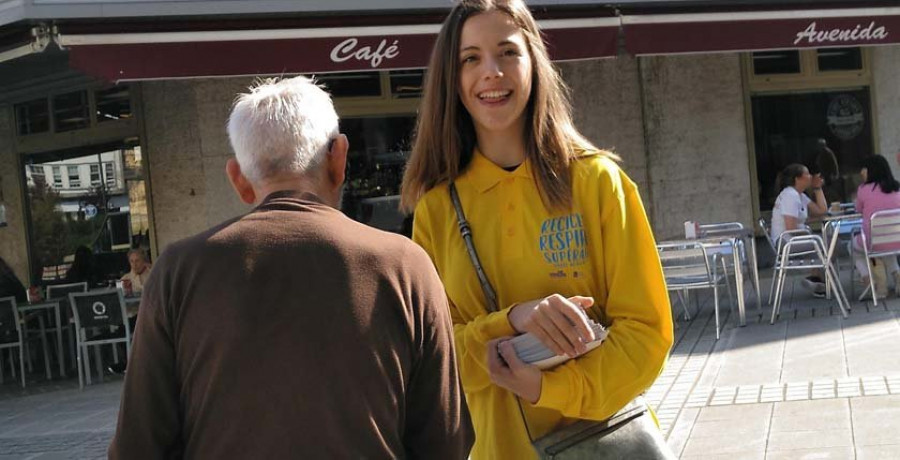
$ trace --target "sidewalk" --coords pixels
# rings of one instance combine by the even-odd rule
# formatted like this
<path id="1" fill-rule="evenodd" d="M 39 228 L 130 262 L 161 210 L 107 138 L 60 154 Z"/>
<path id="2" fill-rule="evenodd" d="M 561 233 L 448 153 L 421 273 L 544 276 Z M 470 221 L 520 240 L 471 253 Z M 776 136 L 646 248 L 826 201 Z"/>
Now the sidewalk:
<path id="1" fill-rule="evenodd" d="M 900 459 L 900 327 L 900 299 L 889 298 L 875 309 L 870 302 L 851 301 L 852 311 L 845 320 L 833 300 L 812 298 L 798 283 L 794 287 L 788 282 L 781 314 L 774 325 L 769 324 L 771 309 L 757 310 L 754 295 L 748 295 L 748 326 L 736 327 L 733 314 L 726 317 L 720 341 L 716 341 L 711 299 L 708 295 L 701 302 L 700 314 L 690 322 L 677 322 L 676 343 L 665 371 L 647 394 L 655 407 L 670 446 L 682 459 Z M 761 277 L 763 301 L 767 300 L 771 271 Z M 728 310 L 727 299 L 722 305 Z"/>
<path id="2" fill-rule="evenodd" d="M 0 460 L 38 459 L 43 460 L 70 459 L 105 459 L 108 446 L 115 428 L 121 392 L 122 381 L 121 377 L 107 378 L 106 383 L 86 387 L 83 391 L 78 389 L 77 379 L 47 382 L 28 382 L 29 386 L 23 391 L 16 380 L 14 383 L 7 372 L 5 382 L 0 387 Z"/>
<path id="3" fill-rule="evenodd" d="M 900 299 L 890 298 L 873 309 L 869 303 L 850 301 L 853 308 L 848 318 L 844 320 L 833 301 L 813 298 L 798 285 L 787 284 L 781 317 L 770 326 L 767 307 L 758 312 L 753 294 L 747 297 L 748 326 L 736 327 L 726 299 L 722 305 L 724 329 L 720 340 L 716 341 L 710 296 L 701 299 L 700 313 L 688 323 L 679 318 L 676 328 L 676 341 L 667 367 L 647 395 L 656 410 L 671 448 L 683 459 L 900 459 Z M 79 391 L 76 380 L 31 382 L 25 392 L 9 379 L 0 388 L 0 460 L 24 459 L 103 458 L 115 427 L 121 388 L 120 377 Z M 763 297 L 766 301 L 770 271 L 762 275 Z"/>

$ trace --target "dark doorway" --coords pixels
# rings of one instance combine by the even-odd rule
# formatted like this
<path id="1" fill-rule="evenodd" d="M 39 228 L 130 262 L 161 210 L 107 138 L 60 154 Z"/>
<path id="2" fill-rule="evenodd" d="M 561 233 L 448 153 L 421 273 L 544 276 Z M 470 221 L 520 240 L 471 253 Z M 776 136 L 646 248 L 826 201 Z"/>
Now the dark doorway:
<path id="1" fill-rule="evenodd" d="M 756 95 L 752 97 L 752 108 L 760 211 L 771 210 L 780 190 L 776 190 L 776 176 L 786 165 L 793 163 L 805 164 L 814 170 L 817 158 L 822 159 L 821 149 L 824 144 L 833 153 L 838 165 L 837 174 L 829 180 L 826 176 L 825 192 L 827 200 L 846 202 L 853 199 L 859 179 L 858 173 L 861 159 L 874 153 L 873 146 L 869 88 L 855 88 L 851 89 L 772 95 Z M 823 176 L 829 175 L 826 167 Z"/>

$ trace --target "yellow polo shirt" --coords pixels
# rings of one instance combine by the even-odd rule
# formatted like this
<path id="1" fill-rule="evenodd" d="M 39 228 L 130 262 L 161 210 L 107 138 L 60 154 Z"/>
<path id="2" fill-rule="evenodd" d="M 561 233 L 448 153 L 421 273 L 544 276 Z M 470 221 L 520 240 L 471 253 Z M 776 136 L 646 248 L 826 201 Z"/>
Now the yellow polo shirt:
<path id="1" fill-rule="evenodd" d="M 472 459 L 514 459 L 535 458 L 514 395 L 491 382 L 487 369 L 485 344 L 492 339 L 516 334 L 506 318 L 512 305 L 558 293 L 564 296 L 593 295 L 596 305 L 588 313 L 609 328 L 609 336 L 600 348 L 543 373 L 542 392 L 537 404 L 522 403 L 532 435 L 538 438 L 575 418 L 602 420 L 610 416 L 650 386 L 661 371 L 673 341 L 673 327 L 669 301 L 654 239 L 635 185 L 614 162 L 594 152 L 586 152 L 572 164 L 573 205 L 570 211 L 550 213 L 543 205 L 527 161 L 511 173 L 499 167 L 476 151 L 467 169 L 456 181 L 463 208 L 472 228 L 474 243 L 485 270 L 498 295 L 501 311 L 488 314 L 484 297 L 459 231 L 447 184 L 440 184 L 428 192 L 416 205 L 413 238 L 431 256 L 446 288 L 454 324 L 457 359 L 476 434 Z"/>

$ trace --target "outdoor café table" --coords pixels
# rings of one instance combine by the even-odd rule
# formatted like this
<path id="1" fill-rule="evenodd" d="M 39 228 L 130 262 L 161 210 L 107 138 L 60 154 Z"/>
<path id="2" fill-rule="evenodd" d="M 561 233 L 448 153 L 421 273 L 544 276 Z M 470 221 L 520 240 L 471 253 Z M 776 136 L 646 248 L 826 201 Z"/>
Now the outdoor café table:
<path id="1" fill-rule="evenodd" d="M 695 239 L 685 239 L 667 240 L 659 243 L 672 244 L 693 244 L 698 242 L 708 249 L 720 250 L 721 254 L 730 251 L 732 258 L 734 268 L 735 286 L 738 293 L 737 298 L 739 321 L 739 325 L 743 327 L 746 323 L 745 303 L 743 293 L 743 273 L 738 246 L 739 236 L 719 235 L 714 236 L 708 236 Z"/>
<path id="2" fill-rule="evenodd" d="M 48 310 L 52 309 L 54 311 L 56 323 L 57 347 L 57 358 L 59 365 L 60 375 L 65 377 L 63 357 L 62 325 L 60 311 L 60 299 L 49 299 L 47 300 L 31 303 L 22 304 L 18 306 L 19 313 L 25 313 L 44 309 Z"/>

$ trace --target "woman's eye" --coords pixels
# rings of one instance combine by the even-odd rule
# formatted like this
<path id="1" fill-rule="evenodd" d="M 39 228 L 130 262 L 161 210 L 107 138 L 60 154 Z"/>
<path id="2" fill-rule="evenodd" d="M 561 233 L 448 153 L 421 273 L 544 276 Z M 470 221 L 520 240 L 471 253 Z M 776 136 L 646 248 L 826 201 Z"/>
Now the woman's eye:
<path id="1" fill-rule="evenodd" d="M 475 62 L 477 59 L 477 57 L 472 55 L 468 55 L 470 56 L 464 56 L 461 61 L 463 64 Z"/>
<path id="2" fill-rule="evenodd" d="M 504 57 L 505 56 L 518 56 L 521 54 L 515 49 L 508 49 L 503 52 Z"/>

